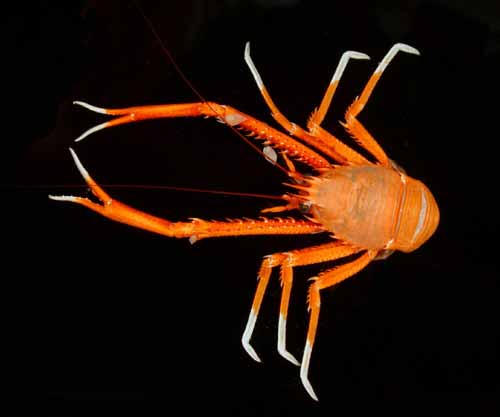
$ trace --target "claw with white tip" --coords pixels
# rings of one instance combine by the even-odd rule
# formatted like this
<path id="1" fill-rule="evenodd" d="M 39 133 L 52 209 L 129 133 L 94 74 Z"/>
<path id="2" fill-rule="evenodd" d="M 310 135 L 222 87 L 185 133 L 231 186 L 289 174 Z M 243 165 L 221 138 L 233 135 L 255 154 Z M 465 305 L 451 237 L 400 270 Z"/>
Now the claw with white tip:
<path id="1" fill-rule="evenodd" d="M 87 181 L 91 178 L 87 170 L 86 170 L 73 149 L 69 148 L 70 153 L 77 168 L 79 172 L 84 179 L 86 181 Z M 62 196 L 49 195 L 48 198 L 57 201 L 77 202 L 75 201 L 80 198 L 82 197 L 79 197 L 62 195 Z"/>

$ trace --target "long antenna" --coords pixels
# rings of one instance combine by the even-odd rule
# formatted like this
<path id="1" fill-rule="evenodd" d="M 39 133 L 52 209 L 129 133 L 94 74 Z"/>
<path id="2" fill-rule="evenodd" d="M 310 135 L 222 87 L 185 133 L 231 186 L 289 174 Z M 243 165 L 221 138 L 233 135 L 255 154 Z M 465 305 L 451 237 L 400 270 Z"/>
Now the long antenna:
<path id="1" fill-rule="evenodd" d="M 255 198 L 270 200 L 283 200 L 282 196 L 271 195 L 259 193 L 255 193 L 231 191 L 226 191 L 210 189 L 201 189 L 186 187 L 182 187 L 163 185 L 126 184 L 117 184 L 113 183 L 109 184 L 105 183 L 100 183 L 101 186 L 110 189 L 114 188 L 133 189 L 166 190 L 180 192 L 199 193 L 229 196 L 233 196 Z M 6 185 L 1 187 L 0 191 L 9 190 L 25 189 L 32 190 L 39 190 L 43 191 L 47 189 L 62 188 L 88 188 L 88 185 L 76 184 L 58 184 L 14 185 Z"/>
<path id="2" fill-rule="evenodd" d="M 133 3 L 141 15 L 163 52 L 168 58 L 170 62 L 176 71 L 189 88 L 193 91 L 200 101 L 207 104 L 214 113 L 218 114 L 216 110 L 210 106 L 209 102 L 205 98 L 193 85 L 188 79 L 178 65 L 156 30 L 154 25 L 144 12 L 138 1 L 134 0 Z M 230 128 L 243 140 L 257 152 L 267 160 L 271 159 L 256 145 L 242 134 L 233 126 L 225 124 Z M 289 176 L 291 172 L 277 162 L 272 162 L 274 166 L 275 166 Z M 224 121 L 223 115 L 219 118 Z"/>

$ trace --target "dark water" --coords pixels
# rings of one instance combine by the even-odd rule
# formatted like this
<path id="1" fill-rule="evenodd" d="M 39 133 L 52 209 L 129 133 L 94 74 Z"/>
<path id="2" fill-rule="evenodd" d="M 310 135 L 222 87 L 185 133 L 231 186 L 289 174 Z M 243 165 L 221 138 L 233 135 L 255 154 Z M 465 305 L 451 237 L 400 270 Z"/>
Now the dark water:
<path id="1" fill-rule="evenodd" d="M 166 185 L 282 195 L 284 176 L 225 127 L 212 121 L 179 119 L 136 124 L 101 132 L 76 145 L 72 139 L 104 118 L 71 105 L 75 99 L 110 107 L 198 100 L 179 77 L 133 5 L 112 1 L 102 5 L 97 2 L 75 2 L 59 7 L 43 2 L 10 5 L 4 21 L 8 76 L 3 79 L 6 109 L 2 145 L 2 174 L 4 323 L 2 335 L 10 415 L 169 415 L 181 405 L 183 413 L 230 415 L 354 415 L 380 412 L 402 415 L 493 415 L 498 412 L 498 237 L 496 128 L 499 68 L 498 7 L 482 2 L 470 9 L 429 1 L 403 8 L 394 2 L 319 5 L 314 2 L 196 2 L 143 2 L 143 8 L 186 76 L 207 99 L 228 104 L 275 125 L 243 61 L 243 43 L 252 41 L 252 57 L 277 105 L 288 118 L 304 126 L 309 114 L 319 103 L 343 50 L 365 51 L 373 60 L 350 62 L 323 127 L 350 141 L 337 122 L 392 43 L 404 42 L 420 49 L 421 57 L 399 54 L 388 68 L 360 119 L 395 161 L 430 187 L 441 209 L 441 225 L 429 242 L 413 254 L 394 254 L 384 262 L 376 262 L 345 283 L 322 293 L 322 312 L 309 376 L 321 402 L 312 402 L 300 383 L 298 369 L 277 355 L 276 340 L 279 298 L 277 274 L 271 282 L 252 341 L 264 363 L 253 363 L 239 344 L 255 287 L 257 270 L 263 255 L 319 243 L 317 237 L 256 237 L 202 241 L 192 246 L 185 240 L 170 240 L 108 221 L 78 207 L 47 200 L 47 193 L 88 195 L 66 149 L 72 145 L 95 179 L 106 184 Z M 255 217 L 268 201 L 153 190 L 111 188 L 112 195 L 138 208 L 170 219 Z M 306 279 L 321 271 L 321 267 L 297 268 L 288 322 L 288 348 L 300 359 L 307 327 Z"/>

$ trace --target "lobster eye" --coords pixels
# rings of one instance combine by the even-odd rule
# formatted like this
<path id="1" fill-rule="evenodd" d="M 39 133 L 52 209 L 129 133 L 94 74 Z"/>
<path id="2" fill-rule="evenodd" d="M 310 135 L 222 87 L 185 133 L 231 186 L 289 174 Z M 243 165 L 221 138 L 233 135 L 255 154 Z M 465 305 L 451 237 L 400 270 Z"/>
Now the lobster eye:
<path id="1" fill-rule="evenodd" d="M 310 212 L 312 205 L 312 203 L 308 201 L 304 201 L 299 203 L 299 209 L 301 213 L 306 214 Z"/>

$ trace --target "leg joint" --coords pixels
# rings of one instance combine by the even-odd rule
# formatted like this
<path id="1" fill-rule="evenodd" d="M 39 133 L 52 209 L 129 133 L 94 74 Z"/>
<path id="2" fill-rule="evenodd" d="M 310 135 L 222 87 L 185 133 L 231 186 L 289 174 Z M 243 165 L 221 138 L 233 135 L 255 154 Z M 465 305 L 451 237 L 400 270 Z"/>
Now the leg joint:
<path id="1" fill-rule="evenodd" d="M 310 286 L 308 292 L 307 303 L 308 301 L 308 309 L 311 310 L 309 309 L 319 308 L 321 303 L 320 302 L 320 297 L 319 293 L 320 289 L 318 283 L 317 285 L 317 281 L 314 281 Z M 311 278 L 316 280 L 316 276 L 315 278 Z"/>

